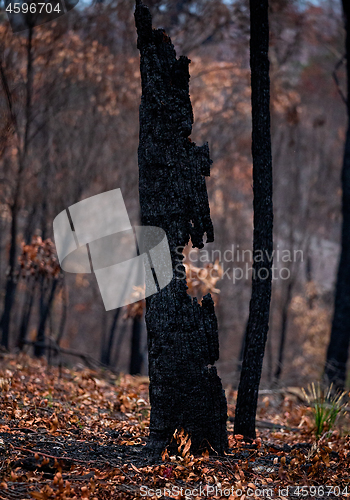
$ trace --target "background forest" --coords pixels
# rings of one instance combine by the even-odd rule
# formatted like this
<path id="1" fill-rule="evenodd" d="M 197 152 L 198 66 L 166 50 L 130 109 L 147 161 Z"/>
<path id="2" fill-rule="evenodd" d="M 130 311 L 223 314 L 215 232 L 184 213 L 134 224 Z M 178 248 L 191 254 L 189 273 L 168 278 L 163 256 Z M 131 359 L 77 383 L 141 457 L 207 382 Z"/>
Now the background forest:
<path id="1" fill-rule="evenodd" d="M 139 129 L 138 114 L 141 93 L 139 63 L 133 14 L 134 2 L 127 0 L 114 1 L 82 3 L 68 14 L 29 31 L 13 34 L 3 7 L 0 13 L 0 51 L 2 90 L 0 94 L 0 291 L 2 322 L 2 346 L 32 351 L 32 343 L 38 339 L 67 352 L 84 353 L 86 362 L 110 367 L 116 371 L 147 374 L 147 354 L 142 302 L 126 309 L 105 312 L 94 275 L 63 274 L 57 264 L 51 223 L 57 214 L 77 201 L 110 189 L 121 188 L 133 226 L 139 221 L 137 150 Z M 262 380 L 263 389 L 278 381 L 285 385 L 299 385 L 321 378 L 331 326 L 336 270 L 340 247 L 341 211 L 340 175 L 346 124 L 344 51 L 344 33 L 340 2 L 331 0 L 315 2 L 275 0 L 270 1 L 270 57 L 272 141 L 274 177 L 274 239 L 276 251 L 288 250 L 293 257 L 285 261 L 275 258 L 277 269 L 287 268 L 289 279 L 274 279 L 269 333 Z M 178 55 L 185 54 L 190 58 L 190 89 L 195 121 L 191 138 L 198 144 L 208 141 L 213 161 L 211 175 L 207 182 L 216 241 L 207 246 L 209 259 L 216 267 L 217 279 L 205 279 L 208 258 L 196 250 L 187 258 L 190 292 L 200 297 L 208 291 L 214 292 L 220 339 L 220 359 L 216 366 L 225 386 L 237 386 L 252 283 L 246 272 L 247 261 L 215 261 L 220 252 L 252 249 L 252 214 L 250 81 L 249 60 L 249 11 L 247 2 L 148 0 L 155 26 L 164 28 L 171 37 Z M 232 268 L 241 268 L 244 276 L 233 283 Z M 60 358 L 74 363 L 78 358 L 61 353 Z M 43 354 L 39 343 L 35 354 Z M 229 277 L 222 273 L 229 267 Z M 4 319 L 4 311 L 12 313 Z"/>

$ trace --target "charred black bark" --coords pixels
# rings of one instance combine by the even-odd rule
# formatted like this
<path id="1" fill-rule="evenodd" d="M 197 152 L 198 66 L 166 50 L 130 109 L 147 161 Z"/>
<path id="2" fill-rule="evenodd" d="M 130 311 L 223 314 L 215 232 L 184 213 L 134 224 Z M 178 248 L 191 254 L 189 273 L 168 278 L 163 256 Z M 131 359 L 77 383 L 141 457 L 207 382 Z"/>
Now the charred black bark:
<path id="1" fill-rule="evenodd" d="M 0 327 L 2 331 L 1 344 L 4 348 L 9 349 L 10 326 L 11 322 L 11 315 L 15 297 L 15 293 L 17 285 L 16 278 L 16 253 L 17 241 L 18 223 L 19 201 L 19 197 L 16 190 L 14 203 L 11 206 L 11 214 L 12 218 L 11 223 L 11 235 L 8 265 L 9 270 L 7 275 L 5 293 L 3 314 L 2 315 L 0 323 Z"/>
<path id="2" fill-rule="evenodd" d="M 255 420 L 260 380 L 265 347 L 269 324 L 269 314 L 271 295 L 273 232 L 272 173 L 271 138 L 270 133 L 270 112 L 269 108 L 270 98 L 269 63 L 268 57 L 269 37 L 268 10 L 268 0 L 250 0 L 250 53 L 252 100 L 252 139 L 254 211 L 254 233 L 253 250 L 254 256 L 252 286 L 252 292 L 244 353 L 235 417 L 235 433 L 243 435 L 248 438 L 255 438 Z"/>
<path id="3" fill-rule="evenodd" d="M 350 59 L 350 5 L 347 0 L 343 0 L 343 10 L 345 19 L 346 39 L 347 83 L 347 102 L 348 124 L 345 146 L 343 161 L 342 176 L 342 212 L 343 220 L 342 224 L 341 251 L 337 278 L 335 298 L 335 305 L 330 342 L 328 347 L 325 370 L 325 376 L 328 382 L 334 384 L 334 388 L 342 390 L 344 387 L 346 379 L 346 367 L 349 353 L 350 335 Z"/>
<path id="4" fill-rule="evenodd" d="M 42 298 L 43 302 L 43 305 L 41 309 L 40 319 L 38 328 L 36 341 L 34 345 L 34 356 L 39 357 L 44 356 L 45 352 L 45 333 L 46 325 L 49 315 L 54 299 L 57 287 L 59 280 L 54 277 L 48 297 L 46 302 L 44 302 L 44 296 Z M 44 290 L 41 292 L 44 294 Z"/>
<path id="5" fill-rule="evenodd" d="M 30 283 L 27 283 L 27 287 L 23 309 L 22 317 L 21 321 L 20 330 L 17 342 L 17 345 L 21 351 L 25 345 L 24 342 L 26 339 L 32 310 L 35 296 L 35 280 L 30 288 Z"/>
<path id="6" fill-rule="evenodd" d="M 15 295 L 17 284 L 16 257 L 17 251 L 18 219 L 21 202 L 21 193 L 23 178 L 29 143 L 29 134 L 32 122 L 32 103 L 33 81 L 33 27 L 29 26 L 27 45 L 27 74 L 26 89 L 25 128 L 23 142 L 23 146 L 19 152 L 18 159 L 18 169 L 16 183 L 13 195 L 13 200 L 10 206 L 11 217 L 10 244 L 8 263 L 8 272 L 6 282 L 3 313 L 0 322 L 0 329 L 2 330 L 1 345 L 8 349 L 9 345 L 11 318 L 12 311 L 15 300 Z M 1 79 L 7 98 L 11 119 L 18 135 L 16 116 L 13 111 L 12 98 L 2 66 L 1 67 Z"/>
<path id="7" fill-rule="evenodd" d="M 129 373 L 132 375 L 137 375 L 141 373 L 143 361 L 143 357 L 141 351 L 141 345 L 142 323 L 140 316 L 136 316 L 133 320 L 132 332 L 131 339 L 131 351 L 130 358 Z"/>
<path id="8" fill-rule="evenodd" d="M 103 345 L 101 357 L 101 363 L 105 365 L 106 366 L 111 366 L 111 356 L 114 339 L 117 324 L 120 314 L 121 308 L 117 308 L 115 312 L 113 318 L 111 326 L 109 331 L 108 340 L 106 344 L 107 345 Z"/>
<path id="9" fill-rule="evenodd" d="M 189 93 L 189 60 L 182 55 L 178 60 L 170 39 L 163 30 L 152 30 L 152 19 L 148 8 L 137 0 L 135 15 L 141 61 L 142 96 L 140 109 L 139 184 L 142 225 L 157 226 L 165 230 L 168 238 L 173 268 L 173 279 L 166 287 L 146 300 L 146 321 L 148 337 L 151 415 L 148 448 L 151 454 L 158 455 L 171 440 L 175 430 L 183 428 L 191 437 L 193 452 L 209 445 L 220 454 L 227 448 L 226 420 L 227 416 L 226 400 L 220 379 L 213 365 L 219 356 L 218 331 L 213 301 L 209 294 L 204 297 L 201 305 L 188 295 L 182 256 L 177 250 L 184 247 L 191 239 L 194 247 L 203 248 L 203 235 L 207 233 L 207 241 L 213 241 L 213 231 L 204 176 L 209 176 L 211 162 L 207 143 L 199 148 L 189 138 L 192 129 L 193 117 Z"/>
<path id="10" fill-rule="evenodd" d="M 280 336 L 280 343 L 279 347 L 278 356 L 277 367 L 274 376 L 274 382 L 278 383 L 281 377 L 284 359 L 285 347 L 287 334 L 288 322 L 288 313 L 290 305 L 292 300 L 292 295 L 293 283 L 290 279 L 287 285 L 286 295 L 284 298 L 282 309 L 282 314 Z"/>

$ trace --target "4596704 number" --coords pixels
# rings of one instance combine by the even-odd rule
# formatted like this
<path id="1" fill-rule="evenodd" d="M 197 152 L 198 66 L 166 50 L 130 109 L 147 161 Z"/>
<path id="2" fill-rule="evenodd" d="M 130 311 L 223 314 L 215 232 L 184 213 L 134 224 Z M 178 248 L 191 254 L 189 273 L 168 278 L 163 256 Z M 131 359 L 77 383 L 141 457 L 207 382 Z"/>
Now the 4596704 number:
<path id="1" fill-rule="evenodd" d="M 338 497 L 342 498 L 350 496 L 350 489 L 346 486 L 331 486 L 325 485 L 323 486 L 300 486 L 294 487 L 292 492 L 295 496 L 300 497 L 330 497 L 335 498 L 333 497 Z"/>
<path id="2" fill-rule="evenodd" d="M 27 14 L 28 13 L 34 14 L 36 13 L 40 14 L 45 13 L 49 14 L 53 12 L 61 13 L 61 8 L 60 3 L 53 5 L 48 2 L 40 2 L 36 3 L 36 2 L 27 3 L 23 2 L 24 3 L 11 3 L 6 7 L 6 11 L 12 14 L 21 13 Z"/>

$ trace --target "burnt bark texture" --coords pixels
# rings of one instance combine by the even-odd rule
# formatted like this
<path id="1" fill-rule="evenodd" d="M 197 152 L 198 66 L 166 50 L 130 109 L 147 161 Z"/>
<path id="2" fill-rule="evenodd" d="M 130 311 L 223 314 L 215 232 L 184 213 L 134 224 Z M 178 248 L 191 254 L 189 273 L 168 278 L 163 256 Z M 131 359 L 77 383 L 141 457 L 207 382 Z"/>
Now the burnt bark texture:
<path id="1" fill-rule="evenodd" d="M 281 324 L 280 337 L 280 341 L 278 353 L 278 358 L 277 365 L 274 376 L 274 382 L 277 383 L 280 381 L 282 373 L 284 361 L 284 357 L 287 337 L 288 323 L 289 310 L 293 295 L 293 280 L 290 278 L 287 284 L 284 299 L 283 297 L 282 312 Z"/>
<path id="2" fill-rule="evenodd" d="M 32 112 L 33 74 L 33 27 L 29 26 L 27 42 L 26 98 L 25 117 L 25 127 L 22 147 L 19 148 L 18 159 L 18 171 L 14 190 L 12 203 L 10 205 L 11 220 L 10 243 L 8 262 L 8 270 L 6 282 L 3 312 L 0 322 L 0 328 L 2 331 L 1 344 L 5 349 L 9 349 L 11 318 L 12 311 L 15 301 L 15 294 L 17 286 L 17 279 L 16 260 L 17 250 L 18 220 L 21 203 L 21 195 L 23 179 L 23 175 L 26 165 L 29 143 L 29 133 L 31 129 L 32 121 Z M 1 79 L 7 98 L 11 120 L 14 126 L 16 133 L 19 139 L 16 117 L 13 110 L 12 96 L 10 92 L 5 73 L 1 64 Z"/>
<path id="3" fill-rule="evenodd" d="M 102 349 L 100 360 L 103 365 L 107 366 L 111 366 L 111 357 L 114 339 L 118 321 L 120 314 L 121 308 L 117 308 L 115 312 L 113 318 L 111 326 L 109 330 L 108 338 L 107 342 L 104 342 Z"/>
<path id="4" fill-rule="evenodd" d="M 131 335 L 131 349 L 129 369 L 129 373 L 132 375 L 136 375 L 141 374 L 143 361 L 143 358 L 141 350 L 142 321 L 140 317 L 136 316 L 133 320 L 132 330 Z"/>
<path id="5" fill-rule="evenodd" d="M 325 378 L 328 383 L 333 383 L 334 389 L 343 390 L 346 382 L 346 370 L 349 352 L 350 334 L 350 101 L 350 29 L 349 25 L 350 21 L 350 4 L 348 0 L 343 0 L 343 7 L 346 35 L 346 55 L 347 81 L 347 102 L 348 124 L 343 160 L 342 175 L 342 213 L 343 219 L 342 224 L 341 251 L 337 279 L 335 295 L 335 304 L 330 341 L 327 352 L 325 371 Z"/>
<path id="6" fill-rule="evenodd" d="M 38 328 L 36 341 L 34 345 L 34 357 L 41 357 L 45 355 L 45 335 L 46 325 L 48 320 L 55 296 L 56 290 L 59 283 L 59 279 L 54 278 L 52 283 L 46 283 L 47 293 L 45 294 L 45 287 L 42 290 L 42 305 L 40 309 L 40 316 Z M 45 298 L 46 294 L 47 296 L 46 301 Z"/>
<path id="7" fill-rule="evenodd" d="M 235 416 L 235 434 L 241 434 L 247 438 L 255 438 L 255 421 L 260 381 L 265 347 L 269 325 L 269 315 L 271 295 L 272 265 L 273 235 L 272 169 L 271 141 L 270 130 L 270 90 L 268 53 L 269 41 L 268 0 L 250 0 L 250 47 L 252 122 L 253 193 L 254 197 L 253 203 L 254 217 L 253 250 L 254 258 L 252 276 L 252 291 L 244 352 Z"/>
<path id="8" fill-rule="evenodd" d="M 219 355 L 218 330 L 213 301 L 209 293 L 200 304 L 188 295 L 183 262 L 182 248 L 191 241 L 195 247 L 202 248 L 204 233 L 209 241 L 213 241 L 214 237 L 204 176 L 209 176 L 211 163 L 208 144 L 198 147 L 189 138 L 192 130 L 193 116 L 189 92 L 189 58 L 182 56 L 178 59 L 170 39 L 162 29 L 153 30 L 151 15 L 148 8 L 140 1 L 136 1 L 135 16 L 138 38 L 137 44 L 141 57 L 142 95 L 140 109 L 140 138 L 138 154 L 139 168 L 139 188 L 142 225 L 161 227 L 166 232 L 173 266 L 173 277 L 170 283 L 156 294 L 146 299 L 146 320 L 149 356 L 150 398 L 151 405 L 150 434 L 147 448 L 150 454 L 157 455 L 171 442 L 174 431 L 182 429 L 190 435 L 193 453 L 205 448 L 213 449 L 220 454 L 227 448 L 227 434 L 226 430 L 227 410 L 226 398 L 214 364 Z"/>

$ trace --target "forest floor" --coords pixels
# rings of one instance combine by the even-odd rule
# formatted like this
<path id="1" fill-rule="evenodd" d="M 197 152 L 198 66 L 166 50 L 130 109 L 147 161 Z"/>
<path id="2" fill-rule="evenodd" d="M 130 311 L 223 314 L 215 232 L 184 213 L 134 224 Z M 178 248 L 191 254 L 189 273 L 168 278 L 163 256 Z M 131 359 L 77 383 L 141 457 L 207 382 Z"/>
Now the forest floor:
<path id="1" fill-rule="evenodd" d="M 144 377 L 119 376 L 105 370 L 91 370 L 79 365 L 76 369 L 58 368 L 24 355 L 16 356 L 1 353 L 0 366 L 0 499 L 99 499 L 170 498 L 174 499 L 223 498 L 246 500 L 252 498 L 350 498 L 350 413 L 345 411 L 331 432 L 316 443 L 314 435 L 314 420 L 312 409 L 302 399 L 302 392 L 294 389 L 266 392 L 260 396 L 257 418 L 258 437 L 252 444 L 244 443 L 242 436 L 233 436 L 235 391 L 227 390 L 229 413 L 228 431 L 230 450 L 223 456 L 192 456 L 189 451 L 190 440 L 179 431 L 176 438 L 179 444 L 178 455 L 170 456 L 165 452 L 160 460 L 155 463 L 150 462 L 143 453 L 149 426 L 148 378 Z"/>

